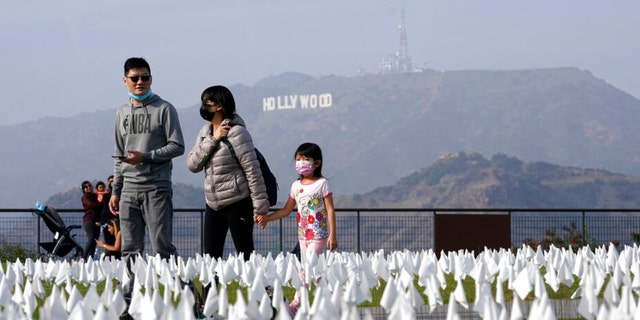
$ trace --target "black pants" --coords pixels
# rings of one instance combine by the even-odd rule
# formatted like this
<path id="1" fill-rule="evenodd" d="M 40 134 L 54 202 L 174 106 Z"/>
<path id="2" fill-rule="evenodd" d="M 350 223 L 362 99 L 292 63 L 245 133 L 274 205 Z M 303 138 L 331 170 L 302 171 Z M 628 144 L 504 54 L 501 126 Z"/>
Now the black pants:
<path id="1" fill-rule="evenodd" d="M 83 225 L 84 230 L 87 236 L 87 241 L 84 248 L 83 253 L 83 258 L 86 260 L 93 257 L 96 247 L 96 241 L 99 237 L 100 233 L 100 228 L 93 220 L 88 222 L 84 222 Z"/>
<path id="2" fill-rule="evenodd" d="M 210 208 L 206 207 L 204 223 L 204 237 L 203 241 L 204 249 L 204 254 L 209 254 L 213 259 L 222 258 L 223 254 L 225 241 L 227 232 L 230 231 L 235 247 L 238 253 L 242 253 L 245 261 L 249 259 L 250 255 L 254 251 L 253 234 L 254 221 L 253 220 L 253 207 L 251 198 L 249 197 L 237 202 L 217 211 Z"/>

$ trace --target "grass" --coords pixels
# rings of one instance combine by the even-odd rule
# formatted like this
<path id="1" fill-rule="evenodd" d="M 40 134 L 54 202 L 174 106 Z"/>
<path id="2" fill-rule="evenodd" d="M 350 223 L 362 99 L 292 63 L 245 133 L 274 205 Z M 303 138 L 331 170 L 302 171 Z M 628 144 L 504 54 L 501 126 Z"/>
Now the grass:
<path id="1" fill-rule="evenodd" d="M 569 299 L 579 286 L 579 279 L 574 276 L 574 282 L 571 288 L 562 283 L 556 293 L 551 288 L 551 287 L 545 284 L 546 289 L 550 299 L 560 300 Z M 451 293 L 457 288 L 457 282 L 452 274 L 445 274 L 446 285 L 444 289 L 440 289 L 440 293 L 444 304 L 448 304 Z M 471 303 L 475 300 L 476 283 L 474 279 L 470 277 L 466 277 L 462 283 L 467 301 Z M 380 287 L 372 289 L 372 301 L 360 305 L 366 307 L 373 306 L 380 306 L 380 301 L 387 283 L 381 280 Z M 506 301 L 512 301 L 514 296 L 514 292 L 508 289 L 508 285 L 505 281 L 503 284 L 503 292 Z M 428 304 L 428 298 L 423 292 L 426 288 L 418 284 L 417 277 L 414 281 L 414 285 L 424 300 L 425 304 Z M 491 285 L 492 293 L 495 298 L 496 292 L 496 280 Z M 532 291 L 524 300 L 534 300 L 534 294 Z"/>
<path id="2" fill-rule="evenodd" d="M 574 276 L 574 281 L 571 287 L 561 284 L 558 290 L 554 292 L 551 287 L 545 284 L 546 290 L 550 299 L 557 300 L 569 299 L 579 286 L 579 278 Z M 379 280 L 379 285 L 371 289 L 372 301 L 367 301 L 361 304 L 362 307 L 367 307 L 380 306 L 380 302 L 387 283 L 383 280 Z M 226 286 L 227 294 L 230 303 L 235 303 L 237 299 L 237 293 L 239 289 L 242 294 L 245 301 L 248 297 L 248 288 L 240 285 L 236 280 Z M 445 274 L 446 285 L 444 289 L 439 290 L 445 304 L 449 303 L 450 294 L 457 288 L 457 282 L 452 274 Z M 462 282 L 467 301 L 475 301 L 475 280 L 470 277 L 466 277 Z M 288 300 L 292 300 L 296 291 L 293 287 L 283 286 L 283 294 Z M 418 284 L 417 276 L 414 280 L 414 285 L 426 304 L 429 298 L 423 293 L 425 287 Z M 506 301 L 512 301 L 514 292 L 507 288 L 508 284 L 504 281 L 503 286 L 504 297 Z M 72 280 L 72 284 L 78 288 L 83 295 L 88 291 L 90 285 L 85 284 Z M 96 284 L 97 293 L 101 294 L 104 290 L 105 286 L 105 281 Z M 43 285 L 48 296 L 52 289 L 53 284 L 46 281 Z M 608 275 L 598 296 L 601 298 L 610 276 Z M 491 286 L 492 293 L 495 298 L 496 290 L 496 281 L 494 281 Z M 532 300 L 535 298 L 532 291 L 525 300 Z M 195 284 L 201 291 L 202 286 L 196 279 Z M 118 280 L 113 280 L 113 288 L 118 284 Z M 164 293 L 164 287 L 160 284 L 160 293 Z M 310 292 L 314 292 L 315 286 L 312 285 Z M 309 301 L 313 301 L 313 296 L 311 293 Z M 6 269 L 6 263 L 3 263 L 3 269 Z M 218 292 L 222 289 L 218 286 Z M 544 267 L 542 271 L 544 275 Z"/>

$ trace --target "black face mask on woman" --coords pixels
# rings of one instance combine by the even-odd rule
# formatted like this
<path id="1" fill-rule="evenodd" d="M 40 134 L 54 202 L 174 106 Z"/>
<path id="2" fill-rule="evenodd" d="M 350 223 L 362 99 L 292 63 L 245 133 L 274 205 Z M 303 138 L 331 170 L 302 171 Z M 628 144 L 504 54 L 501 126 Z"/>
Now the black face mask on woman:
<path id="1" fill-rule="evenodd" d="M 215 112 L 211 112 L 207 109 L 209 109 L 209 106 L 208 106 L 203 103 L 200 108 L 199 111 L 202 118 L 207 121 L 211 121 L 213 119 Z"/>

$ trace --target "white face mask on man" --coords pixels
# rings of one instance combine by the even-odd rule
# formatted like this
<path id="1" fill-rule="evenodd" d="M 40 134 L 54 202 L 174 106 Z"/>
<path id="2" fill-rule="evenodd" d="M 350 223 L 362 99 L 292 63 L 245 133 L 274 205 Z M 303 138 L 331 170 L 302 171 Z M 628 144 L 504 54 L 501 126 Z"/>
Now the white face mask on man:
<path id="1" fill-rule="evenodd" d="M 305 160 L 298 160 L 300 161 L 296 161 L 295 168 L 297 173 L 303 176 L 307 176 L 313 173 L 313 161 Z"/>

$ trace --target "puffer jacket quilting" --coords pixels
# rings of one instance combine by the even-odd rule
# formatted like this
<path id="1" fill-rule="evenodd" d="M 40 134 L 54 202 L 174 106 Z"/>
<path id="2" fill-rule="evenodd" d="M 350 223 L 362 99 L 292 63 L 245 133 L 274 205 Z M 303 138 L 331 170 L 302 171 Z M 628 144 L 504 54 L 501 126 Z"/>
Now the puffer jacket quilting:
<path id="1" fill-rule="evenodd" d="M 212 127 L 210 123 L 203 125 L 198 135 L 194 146 L 187 156 L 187 166 L 190 171 L 197 172 L 204 170 L 205 174 L 204 186 L 206 203 L 212 209 L 219 210 L 231 204 L 251 196 L 254 208 L 254 214 L 266 214 L 270 208 L 260 166 L 251 137 L 241 117 L 236 114 L 231 123 L 232 127 L 229 131 L 227 138 L 234 150 L 238 160 L 234 158 L 229 148 L 224 142 L 215 140 L 212 135 Z"/>

